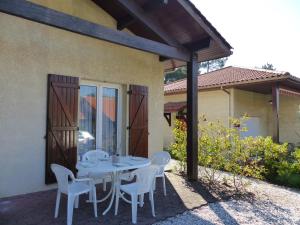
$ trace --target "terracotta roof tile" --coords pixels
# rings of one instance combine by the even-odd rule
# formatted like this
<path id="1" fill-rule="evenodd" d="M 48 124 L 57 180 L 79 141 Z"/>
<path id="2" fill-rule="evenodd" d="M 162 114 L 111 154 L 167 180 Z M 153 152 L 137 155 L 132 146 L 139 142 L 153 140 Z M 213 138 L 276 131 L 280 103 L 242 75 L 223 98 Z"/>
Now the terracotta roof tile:
<path id="1" fill-rule="evenodd" d="M 229 66 L 222 69 L 199 75 L 198 78 L 198 88 L 203 89 L 224 86 L 232 85 L 242 83 L 248 83 L 254 81 L 262 81 L 266 80 L 275 79 L 290 78 L 298 80 L 300 83 L 300 79 L 292 76 L 287 72 L 274 71 L 261 69 L 253 69 L 238 67 Z M 181 80 L 177 81 L 164 85 L 164 93 L 173 93 L 182 92 L 186 91 L 186 79 Z"/>
<path id="2" fill-rule="evenodd" d="M 166 113 L 177 112 L 182 110 L 186 108 L 186 102 L 167 102 L 169 103 L 165 103 L 164 106 L 164 112 Z"/>

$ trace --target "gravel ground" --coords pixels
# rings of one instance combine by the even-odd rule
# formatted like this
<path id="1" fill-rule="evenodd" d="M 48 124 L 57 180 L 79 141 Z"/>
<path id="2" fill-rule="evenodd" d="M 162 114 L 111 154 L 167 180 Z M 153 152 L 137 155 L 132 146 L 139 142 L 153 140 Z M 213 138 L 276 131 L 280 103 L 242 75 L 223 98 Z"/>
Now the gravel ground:
<path id="1" fill-rule="evenodd" d="M 193 225 L 214 225 L 212 224 L 221 225 L 235 225 L 239 224 L 248 225 L 265 225 L 276 224 L 289 225 L 300 224 L 300 209 L 296 207 L 289 207 L 279 206 L 270 201 L 255 201 L 251 203 L 245 201 L 231 200 L 226 202 L 212 203 L 195 210 L 189 211 L 175 217 L 170 218 L 164 221 L 158 223 L 155 225 L 174 225 L 178 224 Z"/>
<path id="2" fill-rule="evenodd" d="M 300 225 L 300 191 L 298 190 L 281 187 L 261 181 L 252 180 L 250 186 L 246 189 L 250 192 L 254 194 L 255 198 L 251 200 L 240 200 L 232 199 L 228 201 L 223 201 L 209 204 L 183 213 L 171 218 L 170 218 L 155 224 L 158 225 L 171 225 L 175 224 L 194 225 L 239 225 L 285 225 Z"/>

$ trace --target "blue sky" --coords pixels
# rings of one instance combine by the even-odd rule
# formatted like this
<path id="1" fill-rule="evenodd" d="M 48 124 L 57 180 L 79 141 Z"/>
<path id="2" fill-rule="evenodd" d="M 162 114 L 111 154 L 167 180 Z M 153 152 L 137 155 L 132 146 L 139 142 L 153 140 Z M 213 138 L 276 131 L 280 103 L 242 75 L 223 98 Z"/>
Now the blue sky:
<path id="1" fill-rule="evenodd" d="M 191 0 L 204 15 L 217 29 L 234 48 L 234 53 L 229 59 L 226 65 L 232 65 L 250 67 L 259 67 L 268 62 L 273 64 L 277 70 L 287 71 L 296 76 L 300 77 L 300 0 Z"/>

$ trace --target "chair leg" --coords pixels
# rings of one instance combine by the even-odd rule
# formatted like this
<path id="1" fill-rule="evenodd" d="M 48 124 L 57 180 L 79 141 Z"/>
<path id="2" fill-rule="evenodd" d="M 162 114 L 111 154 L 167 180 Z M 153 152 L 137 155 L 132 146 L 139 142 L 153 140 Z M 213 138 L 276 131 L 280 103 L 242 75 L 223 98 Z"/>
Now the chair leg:
<path id="1" fill-rule="evenodd" d="M 79 207 L 79 194 L 77 197 L 76 195 L 74 207 L 77 208 Z"/>
<path id="2" fill-rule="evenodd" d="M 153 185 L 153 191 L 157 190 L 156 189 L 156 178 L 154 178 Z"/>
<path id="3" fill-rule="evenodd" d="M 95 217 L 99 216 L 97 214 L 97 198 L 96 193 L 96 189 L 95 185 L 92 189 L 94 190 L 92 190 L 93 192 L 93 201 L 94 213 Z"/>
<path id="4" fill-rule="evenodd" d="M 103 185 L 103 191 L 106 191 L 107 190 L 106 181 L 105 177 L 102 181 Z"/>
<path id="5" fill-rule="evenodd" d="M 68 195 L 67 214 L 67 225 L 72 225 L 73 209 L 74 205 L 75 197 L 74 195 Z"/>
<path id="6" fill-rule="evenodd" d="M 153 195 L 153 191 L 150 191 L 149 193 L 151 206 L 152 212 L 153 217 L 155 217 L 154 201 Z"/>
<path id="7" fill-rule="evenodd" d="M 137 195 L 133 194 L 131 194 L 131 198 L 132 210 L 132 223 L 136 224 L 137 220 Z"/>
<path id="8" fill-rule="evenodd" d="M 91 190 L 88 194 L 89 196 L 89 200 L 87 201 L 92 202 L 93 200 L 93 192 Z"/>
<path id="9" fill-rule="evenodd" d="M 142 195 L 139 195 L 139 206 L 142 207 L 143 207 L 144 203 L 144 194 L 140 194 Z"/>
<path id="10" fill-rule="evenodd" d="M 164 174 L 162 178 L 163 186 L 164 196 L 166 196 L 166 187 L 165 176 Z"/>
<path id="11" fill-rule="evenodd" d="M 57 218 L 58 216 L 59 209 L 60 203 L 61 193 L 58 189 L 57 194 L 56 200 L 55 213 L 54 218 Z"/>
<path id="12" fill-rule="evenodd" d="M 118 213 L 119 201 L 120 193 L 120 189 L 119 185 L 117 185 L 116 190 L 116 195 L 115 210 L 115 217 Z"/>

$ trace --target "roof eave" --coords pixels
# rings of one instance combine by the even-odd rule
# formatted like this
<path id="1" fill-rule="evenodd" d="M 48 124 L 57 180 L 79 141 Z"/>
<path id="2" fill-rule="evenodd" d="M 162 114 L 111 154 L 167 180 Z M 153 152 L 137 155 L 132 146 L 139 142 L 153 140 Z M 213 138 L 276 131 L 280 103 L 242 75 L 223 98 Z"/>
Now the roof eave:
<path id="1" fill-rule="evenodd" d="M 241 85 L 254 84 L 259 84 L 267 82 L 276 81 L 291 80 L 296 81 L 291 78 L 295 78 L 289 75 L 285 75 L 285 74 L 279 77 L 273 77 L 265 79 L 257 79 L 238 82 L 226 83 L 213 85 L 203 86 L 198 87 L 198 91 L 205 90 L 220 88 L 232 88 L 237 87 Z M 164 95 L 173 95 L 186 93 L 187 88 L 183 89 L 182 89 L 174 91 L 166 91 L 165 90 Z M 300 86 L 300 79 L 299 79 L 295 77 L 297 81 L 299 84 Z"/>
<path id="2" fill-rule="evenodd" d="M 232 51 L 231 51 L 233 48 L 229 43 L 206 18 L 190 0 L 177 0 L 185 10 L 189 13 L 210 36 L 216 41 L 217 41 L 220 46 L 228 54 L 224 54 L 228 56 L 232 54 Z"/>

